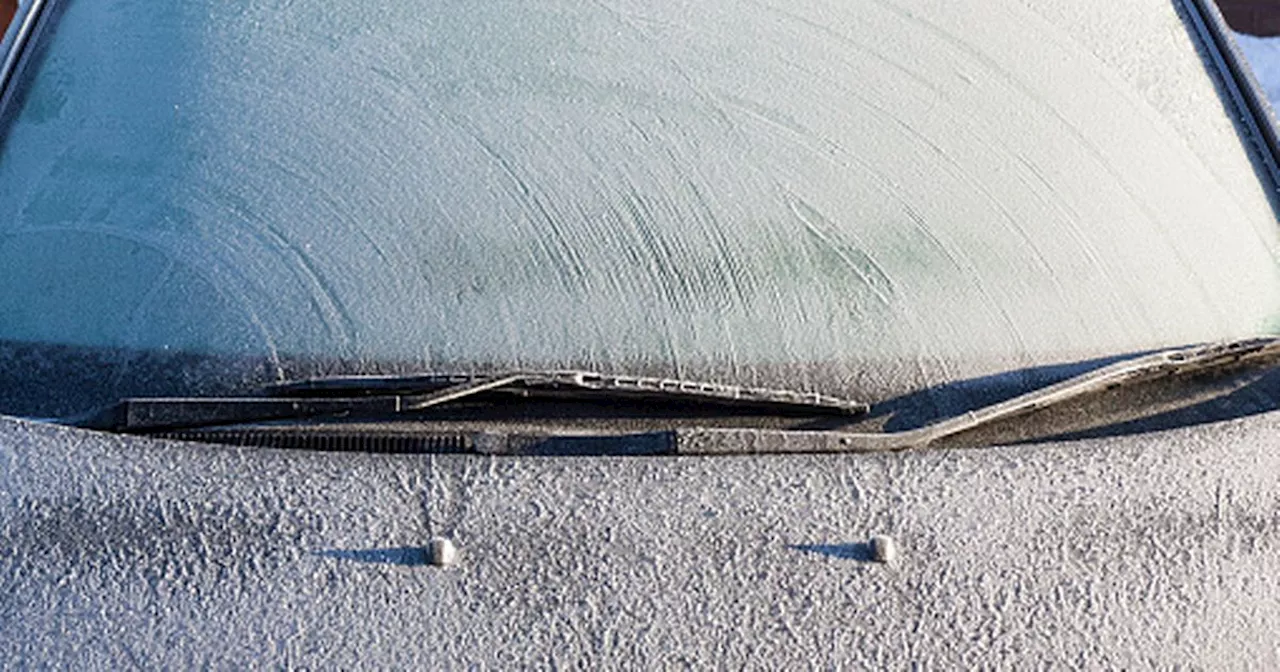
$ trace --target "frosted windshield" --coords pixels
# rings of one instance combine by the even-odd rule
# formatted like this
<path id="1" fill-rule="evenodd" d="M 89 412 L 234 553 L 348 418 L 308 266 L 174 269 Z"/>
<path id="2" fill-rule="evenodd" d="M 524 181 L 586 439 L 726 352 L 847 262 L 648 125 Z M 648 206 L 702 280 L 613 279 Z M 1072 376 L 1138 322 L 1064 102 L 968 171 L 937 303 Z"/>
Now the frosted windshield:
<path id="1" fill-rule="evenodd" d="M 514 366 L 646 372 L 762 385 L 800 371 L 788 384 L 840 391 L 896 390 L 1023 366 L 1275 331 L 1280 301 L 1276 215 L 1265 183 L 1183 21 L 1169 0 L 781 2 L 562 1 L 356 2 L 78 0 L 66 3 L 29 75 L 0 152 L 0 339 L 138 351 L 191 351 L 279 361 L 295 354 L 331 357 L 353 371 L 385 361 L 434 370 Z"/>

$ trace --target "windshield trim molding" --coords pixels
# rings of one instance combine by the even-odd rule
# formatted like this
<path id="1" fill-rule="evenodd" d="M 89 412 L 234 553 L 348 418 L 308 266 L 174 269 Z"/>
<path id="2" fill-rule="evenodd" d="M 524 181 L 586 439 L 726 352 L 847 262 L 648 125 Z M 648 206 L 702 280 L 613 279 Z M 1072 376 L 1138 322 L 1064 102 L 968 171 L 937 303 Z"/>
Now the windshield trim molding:
<path id="1" fill-rule="evenodd" d="M 37 42 L 37 37 L 44 23 L 41 19 L 47 14 L 46 9 L 54 0 L 28 0 L 20 4 L 0 44 L 0 54 L 4 55 L 0 63 L 0 117 L 4 116 L 7 112 L 15 93 L 15 84 L 27 60 L 26 56 Z"/>
<path id="2" fill-rule="evenodd" d="M 1214 0 L 1181 0 L 1191 18 L 1193 25 L 1222 79 L 1228 94 L 1237 108 L 1244 112 L 1243 120 L 1257 144 L 1271 180 L 1273 194 L 1280 190 L 1280 138 L 1277 134 L 1276 118 L 1272 109 L 1246 60 L 1231 36 L 1230 29 Z"/>

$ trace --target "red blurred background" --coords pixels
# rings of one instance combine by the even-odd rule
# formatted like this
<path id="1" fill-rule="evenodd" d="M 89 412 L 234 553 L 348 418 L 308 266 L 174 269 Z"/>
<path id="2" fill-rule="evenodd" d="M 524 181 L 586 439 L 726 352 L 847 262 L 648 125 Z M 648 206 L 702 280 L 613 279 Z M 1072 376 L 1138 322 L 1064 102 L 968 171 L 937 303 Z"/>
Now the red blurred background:
<path id="1" fill-rule="evenodd" d="M 1280 34 L 1280 0 L 1217 0 L 1219 7 L 1228 23 L 1236 31 L 1259 36 L 1272 36 Z"/>
<path id="2" fill-rule="evenodd" d="M 15 13 L 17 6 L 17 0 L 0 0 L 0 26 L 7 28 Z"/>

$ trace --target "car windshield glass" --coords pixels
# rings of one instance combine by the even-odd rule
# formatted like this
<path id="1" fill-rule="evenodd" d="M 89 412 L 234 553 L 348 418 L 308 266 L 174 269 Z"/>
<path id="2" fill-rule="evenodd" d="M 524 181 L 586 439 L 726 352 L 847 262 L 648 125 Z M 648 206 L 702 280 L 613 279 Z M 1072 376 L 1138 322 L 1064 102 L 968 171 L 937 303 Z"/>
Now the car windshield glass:
<path id="1" fill-rule="evenodd" d="M 1274 186 L 1182 5 L 1171 0 L 768 2 L 364 1 L 358 2 L 70 0 L 51 3 L 7 108 L 0 158 L 0 413 L 40 416 L 81 412 L 123 396 L 234 390 L 313 375 L 429 371 L 584 369 L 806 390 L 867 400 L 1003 371 L 1278 331 L 1280 306 Z"/>

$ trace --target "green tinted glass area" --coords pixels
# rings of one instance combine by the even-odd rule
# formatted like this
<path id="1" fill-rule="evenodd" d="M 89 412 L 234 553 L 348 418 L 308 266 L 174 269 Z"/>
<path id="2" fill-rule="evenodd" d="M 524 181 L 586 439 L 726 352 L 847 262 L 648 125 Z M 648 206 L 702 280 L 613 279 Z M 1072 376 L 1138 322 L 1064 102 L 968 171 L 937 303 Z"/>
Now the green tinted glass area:
<path id="1" fill-rule="evenodd" d="M 0 152 L 0 339 L 140 352 L 177 350 L 277 362 L 294 355 L 333 358 L 351 372 L 388 363 L 439 370 L 515 366 L 665 373 L 737 383 L 783 384 L 873 395 L 1007 369 L 1273 331 L 1280 308 L 1277 225 L 1271 185 L 1178 5 L 1168 0 L 916 0 L 771 2 L 631 0 L 293 1 L 279 0 L 75 0 L 63 3 L 27 69 Z"/>

